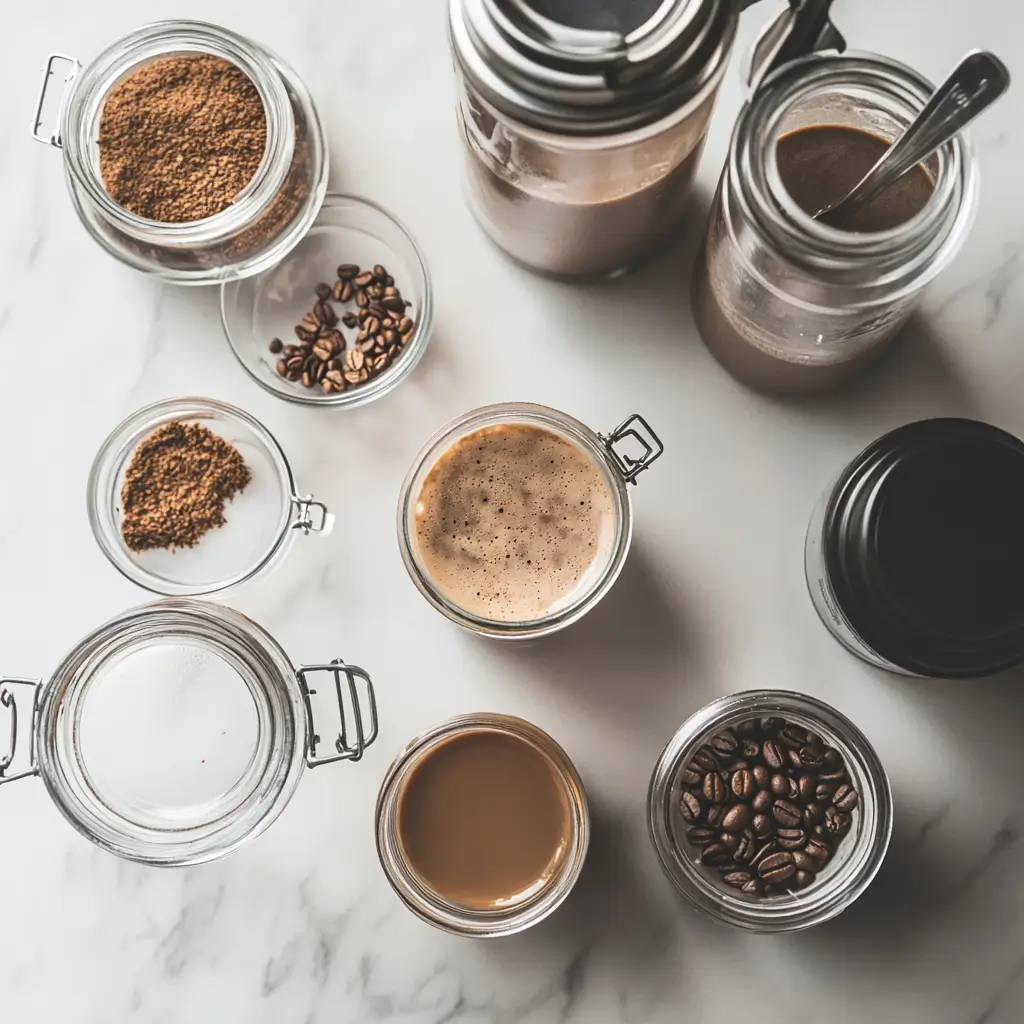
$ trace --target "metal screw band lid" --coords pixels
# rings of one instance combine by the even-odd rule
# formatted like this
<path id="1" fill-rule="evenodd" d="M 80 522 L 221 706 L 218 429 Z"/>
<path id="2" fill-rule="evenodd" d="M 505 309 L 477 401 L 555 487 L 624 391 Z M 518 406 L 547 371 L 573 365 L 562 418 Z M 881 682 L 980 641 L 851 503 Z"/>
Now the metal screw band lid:
<path id="1" fill-rule="evenodd" d="M 540 10 L 539 0 L 449 0 L 449 26 L 452 49 L 463 73 L 486 102 L 520 122 L 545 130 L 578 135 L 622 132 L 657 121 L 699 95 L 718 74 L 730 50 L 735 31 L 738 5 L 732 0 L 663 0 L 649 16 L 634 28 L 580 27 L 561 23 Z"/>

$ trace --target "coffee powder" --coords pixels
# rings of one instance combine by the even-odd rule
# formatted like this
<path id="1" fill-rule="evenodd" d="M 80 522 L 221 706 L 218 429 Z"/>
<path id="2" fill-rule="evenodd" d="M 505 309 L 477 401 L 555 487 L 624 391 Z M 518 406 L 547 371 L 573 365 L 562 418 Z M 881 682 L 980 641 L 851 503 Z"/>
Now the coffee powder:
<path id="1" fill-rule="evenodd" d="M 153 221 L 175 223 L 192 221 L 216 215 L 229 207 L 253 177 L 263 158 L 267 135 L 266 114 L 254 83 L 242 70 L 225 59 L 207 54 L 193 54 L 157 59 L 126 76 L 112 88 L 105 101 L 99 129 L 100 172 L 105 187 L 114 201 L 130 212 Z"/>

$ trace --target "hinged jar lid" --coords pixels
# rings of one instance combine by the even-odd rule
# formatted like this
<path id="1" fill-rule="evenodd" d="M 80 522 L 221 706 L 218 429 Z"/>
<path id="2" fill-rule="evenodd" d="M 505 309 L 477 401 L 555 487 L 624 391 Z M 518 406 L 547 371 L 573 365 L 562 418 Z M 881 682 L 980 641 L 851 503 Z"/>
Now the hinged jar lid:
<path id="1" fill-rule="evenodd" d="M 377 735 L 376 705 L 369 677 L 364 671 L 339 661 L 295 669 L 284 650 L 262 627 L 230 608 L 196 600 L 171 599 L 154 603 L 123 613 L 81 640 L 66 656 L 48 682 L 0 678 L 0 785 L 38 773 L 59 810 L 82 835 L 110 852 L 131 860 L 162 866 L 190 865 L 220 858 L 262 833 L 278 816 L 294 792 L 304 767 L 340 760 L 358 760 Z M 334 692 L 325 685 L 322 699 L 330 697 L 332 719 L 340 719 L 332 751 L 322 752 L 314 720 L 314 675 L 332 676 Z"/>
<path id="2" fill-rule="evenodd" d="M 497 109 L 526 124 L 549 131 L 581 135 L 625 131 L 654 122 L 701 94 L 721 71 L 735 35 L 737 5 L 730 0 L 551 0 L 449 0 L 449 24 L 452 47 L 461 69 L 481 95 Z"/>

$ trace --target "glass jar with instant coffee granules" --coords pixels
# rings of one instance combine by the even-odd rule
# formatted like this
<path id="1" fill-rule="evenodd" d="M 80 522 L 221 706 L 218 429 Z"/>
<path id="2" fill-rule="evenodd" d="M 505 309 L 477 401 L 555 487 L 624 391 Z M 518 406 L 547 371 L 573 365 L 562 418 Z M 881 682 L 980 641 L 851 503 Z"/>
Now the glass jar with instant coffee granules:
<path id="1" fill-rule="evenodd" d="M 977 178 L 973 148 L 963 132 L 862 211 L 852 230 L 833 228 L 813 220 L 812 211 L 842 195 L 914 118 L 934 89 L 917 72 L 879 55 L 808 56 L 783 66 L 766 80 L 740 113 L 694 275 L 692 308 L 706 346 L 735 377 L 758 390 L 780 393 L 814 393 L 850 380 L 878 354 L 913 312 L 926 285 L 948 264 L 962 244 L 975 212 Z"/>
<path id="2" fill-rule="evenodd" d="M 736 34 L 738 4 L 731 0 L 606 0 L 597 4 L 566 0 L 521 0 L 517 2 L 449 0 L 449 30 L 458 76 L 458 113 L 465 151 L 469 202 L 482 228 L 511 258 L 541 273 L 568 278 L 611 276 L 637 265 L 673 236 L 682 220 L 719 85 Z"/>
<path id="3" fill-rule="evenodd" d="M 45 138 L 38 123 L 35 138 L 62 147 L 71 200 L 88 232 L 110 253 L 135 268 L 177 284 L 206 284 L 246 277 L 280 261 L 308 231 L 326 194 L 328 155 L 323 128 L 310 95 L 294 71 L 264 47 L 218 26 L 198 22 L 168 21 L 148 25 L 111 44 L 85 68 L 72 61 L 61 105 L 60 130 Z M 42 111 L 50 73 L 63 58 L 51 57 L 40 105 Z"/>

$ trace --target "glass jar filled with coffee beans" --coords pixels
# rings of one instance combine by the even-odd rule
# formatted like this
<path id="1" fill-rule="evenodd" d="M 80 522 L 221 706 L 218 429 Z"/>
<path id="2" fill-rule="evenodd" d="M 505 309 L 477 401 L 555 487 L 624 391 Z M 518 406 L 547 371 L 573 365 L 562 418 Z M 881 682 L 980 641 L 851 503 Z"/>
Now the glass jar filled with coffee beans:
<path id="1" fill-rule="evenodd" d="M 688 719 L 667 745 L 654 769 L 648 797 L 649 831 L 665 872 L 685 897 L 702 911 L 726 923 L 753 931 L 776 932 L 804 929 L 833 918 L 853 902 L 869 886 L 885 856 L 892 828 L 892 797 L 886 773 L 868 740 L 850 720 L 823 702 L 794 692 L 761 690 L 740 693 L 714 701 Z"/>

